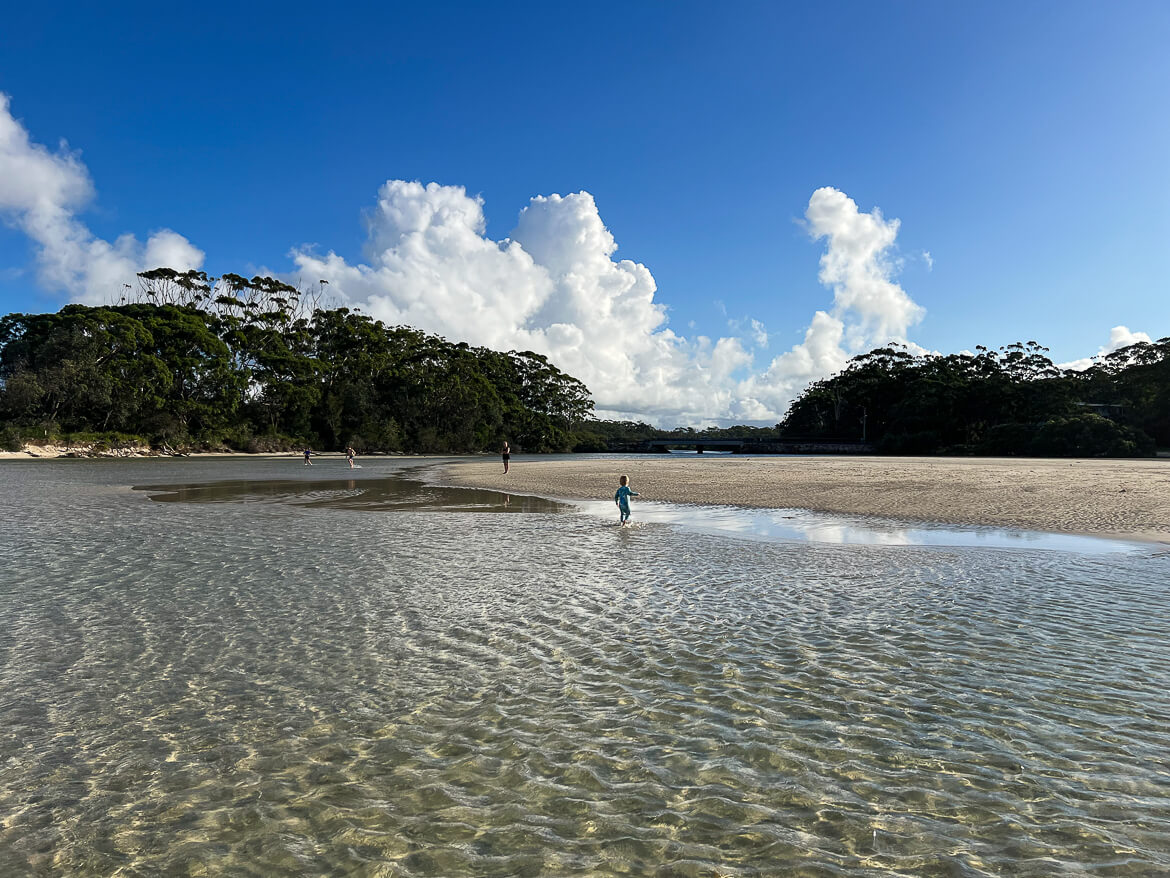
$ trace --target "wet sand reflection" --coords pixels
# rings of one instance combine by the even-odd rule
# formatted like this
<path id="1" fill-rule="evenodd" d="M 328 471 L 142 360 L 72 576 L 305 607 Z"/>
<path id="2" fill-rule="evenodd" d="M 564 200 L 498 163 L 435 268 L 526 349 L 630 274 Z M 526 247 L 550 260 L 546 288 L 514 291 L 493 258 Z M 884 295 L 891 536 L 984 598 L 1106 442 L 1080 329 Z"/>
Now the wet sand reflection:
<path id="1" fill-rule="evenodd" d="M 576 510 L 573 505 L 537 497 L 513 495 L 489 490 L 440 487 L 396 476 L 365 479 L 275 480 L 236 480 L 201 484 L 137 485 L 134 489 L 152 493 L 150 499 L 161 502 L 223 503 L 285 503 L 309 507 L 407 511 L 550 513 L 568 513 Z"/>

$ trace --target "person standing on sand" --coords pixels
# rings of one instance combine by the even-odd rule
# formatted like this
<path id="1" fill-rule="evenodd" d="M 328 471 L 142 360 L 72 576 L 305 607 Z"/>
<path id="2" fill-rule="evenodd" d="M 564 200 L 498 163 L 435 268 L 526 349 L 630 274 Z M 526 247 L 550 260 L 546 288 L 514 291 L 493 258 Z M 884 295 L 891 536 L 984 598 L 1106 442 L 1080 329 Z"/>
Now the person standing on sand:
<path id="1" fill-rule="evenodd" d="M 354 460 L 356 453 L 355 449 L 347 446 L 346 451 L 347 461 L 348 459 L 349 468 L 354 468 Z"/>
<path id="2" fill-rule="evenodd" d="M 313 465 L 310 459 L 312 453 L 311 448 L 307 448 L 303 451 L 304 461 L 304 465 L 312 466 Z"/>
<path id="3" fill-rule="evenodd" d="M 629 498 L 632 496 L 639 496 L 638 492 L 634 492 L 628 485 L 628 476 L 622 475 L 619 480 L 619 487 L 615 494 L 615 504 L 618 506 L 620 514 L 620 525 L 624 526 L 629 519 L 630 515 Z"/>
<path id="4" fill-rule="evenodd" d="M 506 475 L 509 471 L 510 457 L 510 450 L 508 442 L 504 440 L 501 451 L 503 466 L 503 471 Z"/>

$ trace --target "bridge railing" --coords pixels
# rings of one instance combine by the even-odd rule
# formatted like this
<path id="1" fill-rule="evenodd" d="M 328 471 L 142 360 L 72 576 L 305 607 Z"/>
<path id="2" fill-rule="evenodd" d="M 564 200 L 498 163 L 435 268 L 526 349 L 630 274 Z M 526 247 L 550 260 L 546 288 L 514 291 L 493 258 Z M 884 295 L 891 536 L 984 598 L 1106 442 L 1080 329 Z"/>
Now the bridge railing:
<path id="1" fill-rule="evenodd" d="M 723 450 L 735 453 L 781 454 L 788 453 L 874 453 L 876 449 L 872 444 L 858 439 L 829 439 L 822 437 L 785 437 L 771 440 L 755 439 L 716 439 L 666 438 L 643 440 L 638 443 L 621 443 L 620 447 L 610 447 L 615 451 L 651 453 L 669 453 L 670 449 L 694 449 L 699 453 L 709 450 Z"/>

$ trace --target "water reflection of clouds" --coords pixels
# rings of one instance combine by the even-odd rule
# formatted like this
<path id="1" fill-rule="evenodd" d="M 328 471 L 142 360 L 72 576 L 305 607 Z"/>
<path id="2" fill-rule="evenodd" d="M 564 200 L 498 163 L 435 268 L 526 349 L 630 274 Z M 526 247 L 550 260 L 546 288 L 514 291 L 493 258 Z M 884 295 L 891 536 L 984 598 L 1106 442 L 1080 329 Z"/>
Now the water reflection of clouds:
<path id="1" fill-rule="evenodd" d="M 842 524 L 835 524 L 824 522 L 809 522 L 801 529 L 805 538 L 813 541 L 843 544 L 859 543 L 889 545 L 913 545 L 913 541 L 905 529 L 889 529 L 875 528 L 867 530 Z"/>
<path id="2" fill-rule="evenodd" d="M 643 501 L 634 508 L 634 519 L 647 523 L 667 524 L 710 533 L 738 536 L 769 541 L 802 541 L 842 545 L 921 546 L 1042 549 L 1092 554 L 1139 551 L 1142 547 L 1138 544 L 1098 537 L 991 528 L 912 524 L 876 519 L 855 518 L 796 509 L 758 509 L 724 506 L 694 506 Z M 615 516 L 613 504 L 603 501 L 587 501 L 579 505 L 588 514 L 608 518 Z"/>
<path id="3" fill-rule="evenodd" d="M 1149 551 L 1144 545 L 1106 538 L 980 527 L 933 525 L 837 515 L 797 509 L 758 509 L 729 506 L 703 506 L 640 501 L 635 504 L 632 524 L 664 524 L 707 533 L 768 541 L 811 542 L 836 545 L 917 546 L 1042 549 L 1088 554 Z M 575 508 L 617 524 L 617 507 L 608 500 L 584 501 L 572 505 L 538 497 L 480 489 L 444 487 L 414 480 L 399 474 L 370 474 L 364 478 L 234 480 L 197 484 L 148 486 L 152 500 L 190 502 L 271 502 L 297 505 L 389 511 L 393 510 L 487 512 L 564 513 Z"/>

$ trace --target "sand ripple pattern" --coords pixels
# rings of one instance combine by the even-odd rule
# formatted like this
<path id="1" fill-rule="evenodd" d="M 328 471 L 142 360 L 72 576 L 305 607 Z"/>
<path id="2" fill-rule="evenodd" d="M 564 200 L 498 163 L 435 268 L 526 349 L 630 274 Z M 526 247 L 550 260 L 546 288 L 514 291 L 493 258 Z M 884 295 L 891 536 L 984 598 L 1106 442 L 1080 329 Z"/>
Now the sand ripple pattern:
<path id="1" fill-rule="evenodd" d="M 764 544 L 648 526 L 620 531 L 582 515 L 369 511 L 271 503 L 157 503 L 117 486 L 167 478 L 159 462 L 5 464 L 6 539 L 0 544 L 0 875 L 732 876 L 1152 875 L 1170 873 L 1170 557 L 1154 554 L 1094 557 L 1048 552 Z M 243 463 L 191 463 L 190 471 L 209 480 L 232 477 Z"/>

